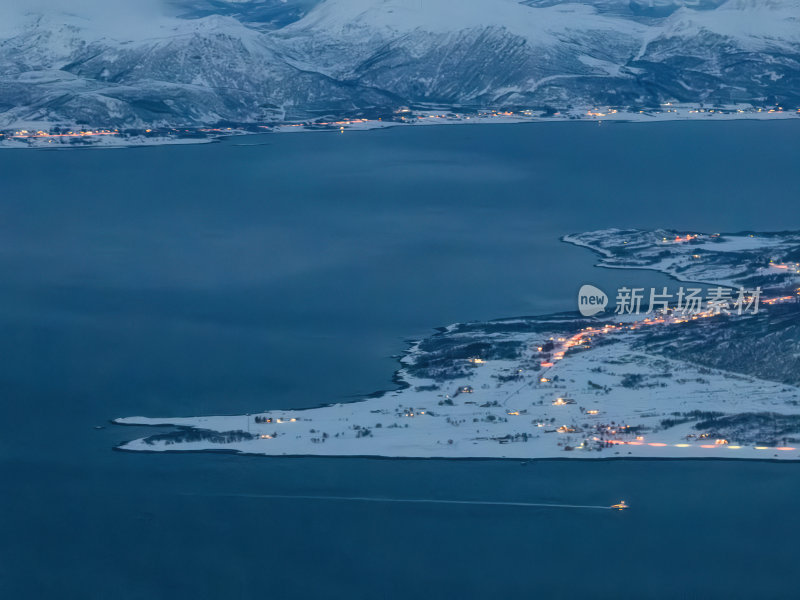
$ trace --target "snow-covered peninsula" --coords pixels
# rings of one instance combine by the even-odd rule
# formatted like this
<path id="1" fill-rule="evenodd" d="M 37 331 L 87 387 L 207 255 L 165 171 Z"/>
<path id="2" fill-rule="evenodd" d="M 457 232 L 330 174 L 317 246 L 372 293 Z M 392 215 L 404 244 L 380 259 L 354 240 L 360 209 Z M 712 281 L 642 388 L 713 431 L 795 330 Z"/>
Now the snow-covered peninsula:
<path id="1" fill-rule="evenodd" d="M 250 454 L 451 458 L 625 458 L 630 457 L 800 459 L 800 236 L 799 232 L 720 234 L 610 229 L 565 237 L 565 241 L 590 248 L 603 256 L 601 265 L 622 268 L 649 268 L 694 281 L 762 289 L 756 306 L 741 314 L 716 304 L 691 315 L 673 305 L 665 310 L 639 314 L 616 314 L 612 309 L 588 319 L 573 313 L 452 325 L 428 338 L 414 343 L 404 355 L 395 378 L 400 388 L 362 401 L 297 410 L 274 410 L 245 415 L 172 418 L 127 417 L 114 420 L 117 424 L 167 426 L 168 431 L 124 443 L 118 449 L 132 451 L 230 451 Z"/>

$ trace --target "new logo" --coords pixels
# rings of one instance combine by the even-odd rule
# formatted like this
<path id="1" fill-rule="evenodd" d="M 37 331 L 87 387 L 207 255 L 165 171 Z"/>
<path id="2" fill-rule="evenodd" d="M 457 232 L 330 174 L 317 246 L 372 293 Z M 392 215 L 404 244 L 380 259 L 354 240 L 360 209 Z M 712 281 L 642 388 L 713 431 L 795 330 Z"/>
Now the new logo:
<path id="1" fill-rule="evenodd" d="M 578 296 L 578 307 L 581 314 L 587 317 L 592 316 L 604 310 L 608 304 L 608 296 L 600 289 L 592 285 L 586 284 L 580 288 Z"/>

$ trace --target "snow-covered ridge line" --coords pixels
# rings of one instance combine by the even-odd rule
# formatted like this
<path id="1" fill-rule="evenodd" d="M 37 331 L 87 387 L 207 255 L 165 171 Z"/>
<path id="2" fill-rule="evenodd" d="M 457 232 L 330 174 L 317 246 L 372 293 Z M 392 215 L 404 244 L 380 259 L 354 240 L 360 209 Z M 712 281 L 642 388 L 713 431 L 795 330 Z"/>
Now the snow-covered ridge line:
<path id="1" fill-rule="evenodd" d="M 582 318 L 514 318 L 480 323 L 452 324 L 429 338 L 413 343 L 401 359 L 395 378 L 403 387 L 363 401 L 298 410 L 273 410 L 247 415 L 169 418 L 128 417 L 115 420 L 119 425 L 180 426 L 180 431 L 154 435 L 124 443 L 119 449 L 151 452 L 218 450 L 275 456 L 300 455 L 471 458 L 555 458 L 696 457 L 800 460 L 800 311 L 799 294 L 766 300 L 760 313 L 729 321 L 708 311 L 692 318 L 675 315 Z M 696 233 L 674 236 L 672 244 L 709 243 L 750 258 L 755 249 L 792 252 L 800 251 L 800 231 L 777 234 L 714 235 L 708 243 Z M 614 255 L 617 244 L 633 247 L 633 256 L 647 257 L 675 232 L 614 229 L 568 236 Z M 769 355 L 744 370 L 739 353 L 743 336 Z M 711 339 L 728 354 L 715 361 L 702 354 Z"/>
<path id="2" fill-rule="evenodd" d="M 800 93 L 796 85 L 800 55 L 799 3 L 795 0 L 760 2 L 729 1 L 705 11 L 685 6 L 665 18 L 647 18 L 602 10 L 583 2 L 531 6 L 511 0 L 482 0 L 466 3 L 435 0 L 325 0 L 296 22 L 279 28 L 262 27 L 244 17 L 209 15 L 198 18 L 166 18 L 108 23 L 53 11 L 0 24 L 0 128 L 30 128 L 30 124 L 91 124 L 122 128 L 199 127 L 224 123 L 259 124 L 306 119 L 353 110 L 387 110 L 433 103 L 449 108 L 526 107 L 561 109 L 571 106 L 651 107 L 670 102 L 712 105 L 746 103 L 795 111 L 800 104 Z"/>

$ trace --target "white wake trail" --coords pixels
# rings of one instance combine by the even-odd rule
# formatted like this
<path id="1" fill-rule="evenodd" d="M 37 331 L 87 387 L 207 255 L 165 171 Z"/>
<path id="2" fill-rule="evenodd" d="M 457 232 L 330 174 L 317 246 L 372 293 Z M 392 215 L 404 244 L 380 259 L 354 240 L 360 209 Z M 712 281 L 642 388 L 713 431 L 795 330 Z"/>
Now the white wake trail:
<path id="1" fill-rule="evenodd" d="M 336 501 L 365 502 L 402 503 L 491 506 L 530 507 L 580 509 L 595 509 L 610 510 L 611 506 L 543 503 L 500 501 L 458 500 L 418 499 L 391 498 L 348 496 L 287 495 L 266 494 L 215 494 L 215 496 L 224 497 L 267 499 Z"/>

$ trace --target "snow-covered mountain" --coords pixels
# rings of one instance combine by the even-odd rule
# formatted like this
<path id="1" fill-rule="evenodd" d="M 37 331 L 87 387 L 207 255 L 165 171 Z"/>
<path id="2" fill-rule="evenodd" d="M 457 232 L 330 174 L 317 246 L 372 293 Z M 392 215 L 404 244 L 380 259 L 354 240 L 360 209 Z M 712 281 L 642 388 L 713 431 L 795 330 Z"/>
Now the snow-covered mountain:
<path id="1" fill-rule="evenodd" d="M 541 0 L 335 0 L 171 0 L 170 8 L 148 16 L 146 22 L 126 15 L 120 23 L 107 13 L 101 21 L 90 15 L 32 9 L 0 25 L 0 127 L 59 123 L 125 127 L 259 122 L 424 103 L 478 107 L 521 106 L 527 107 L 605 104 L 639 106 L 670 100 L 689 102 L 783 102 L 790 106 L 800 105 L 800 0 L 708 0 L 689 2 L 598 0 L 570 3 Z"/>

